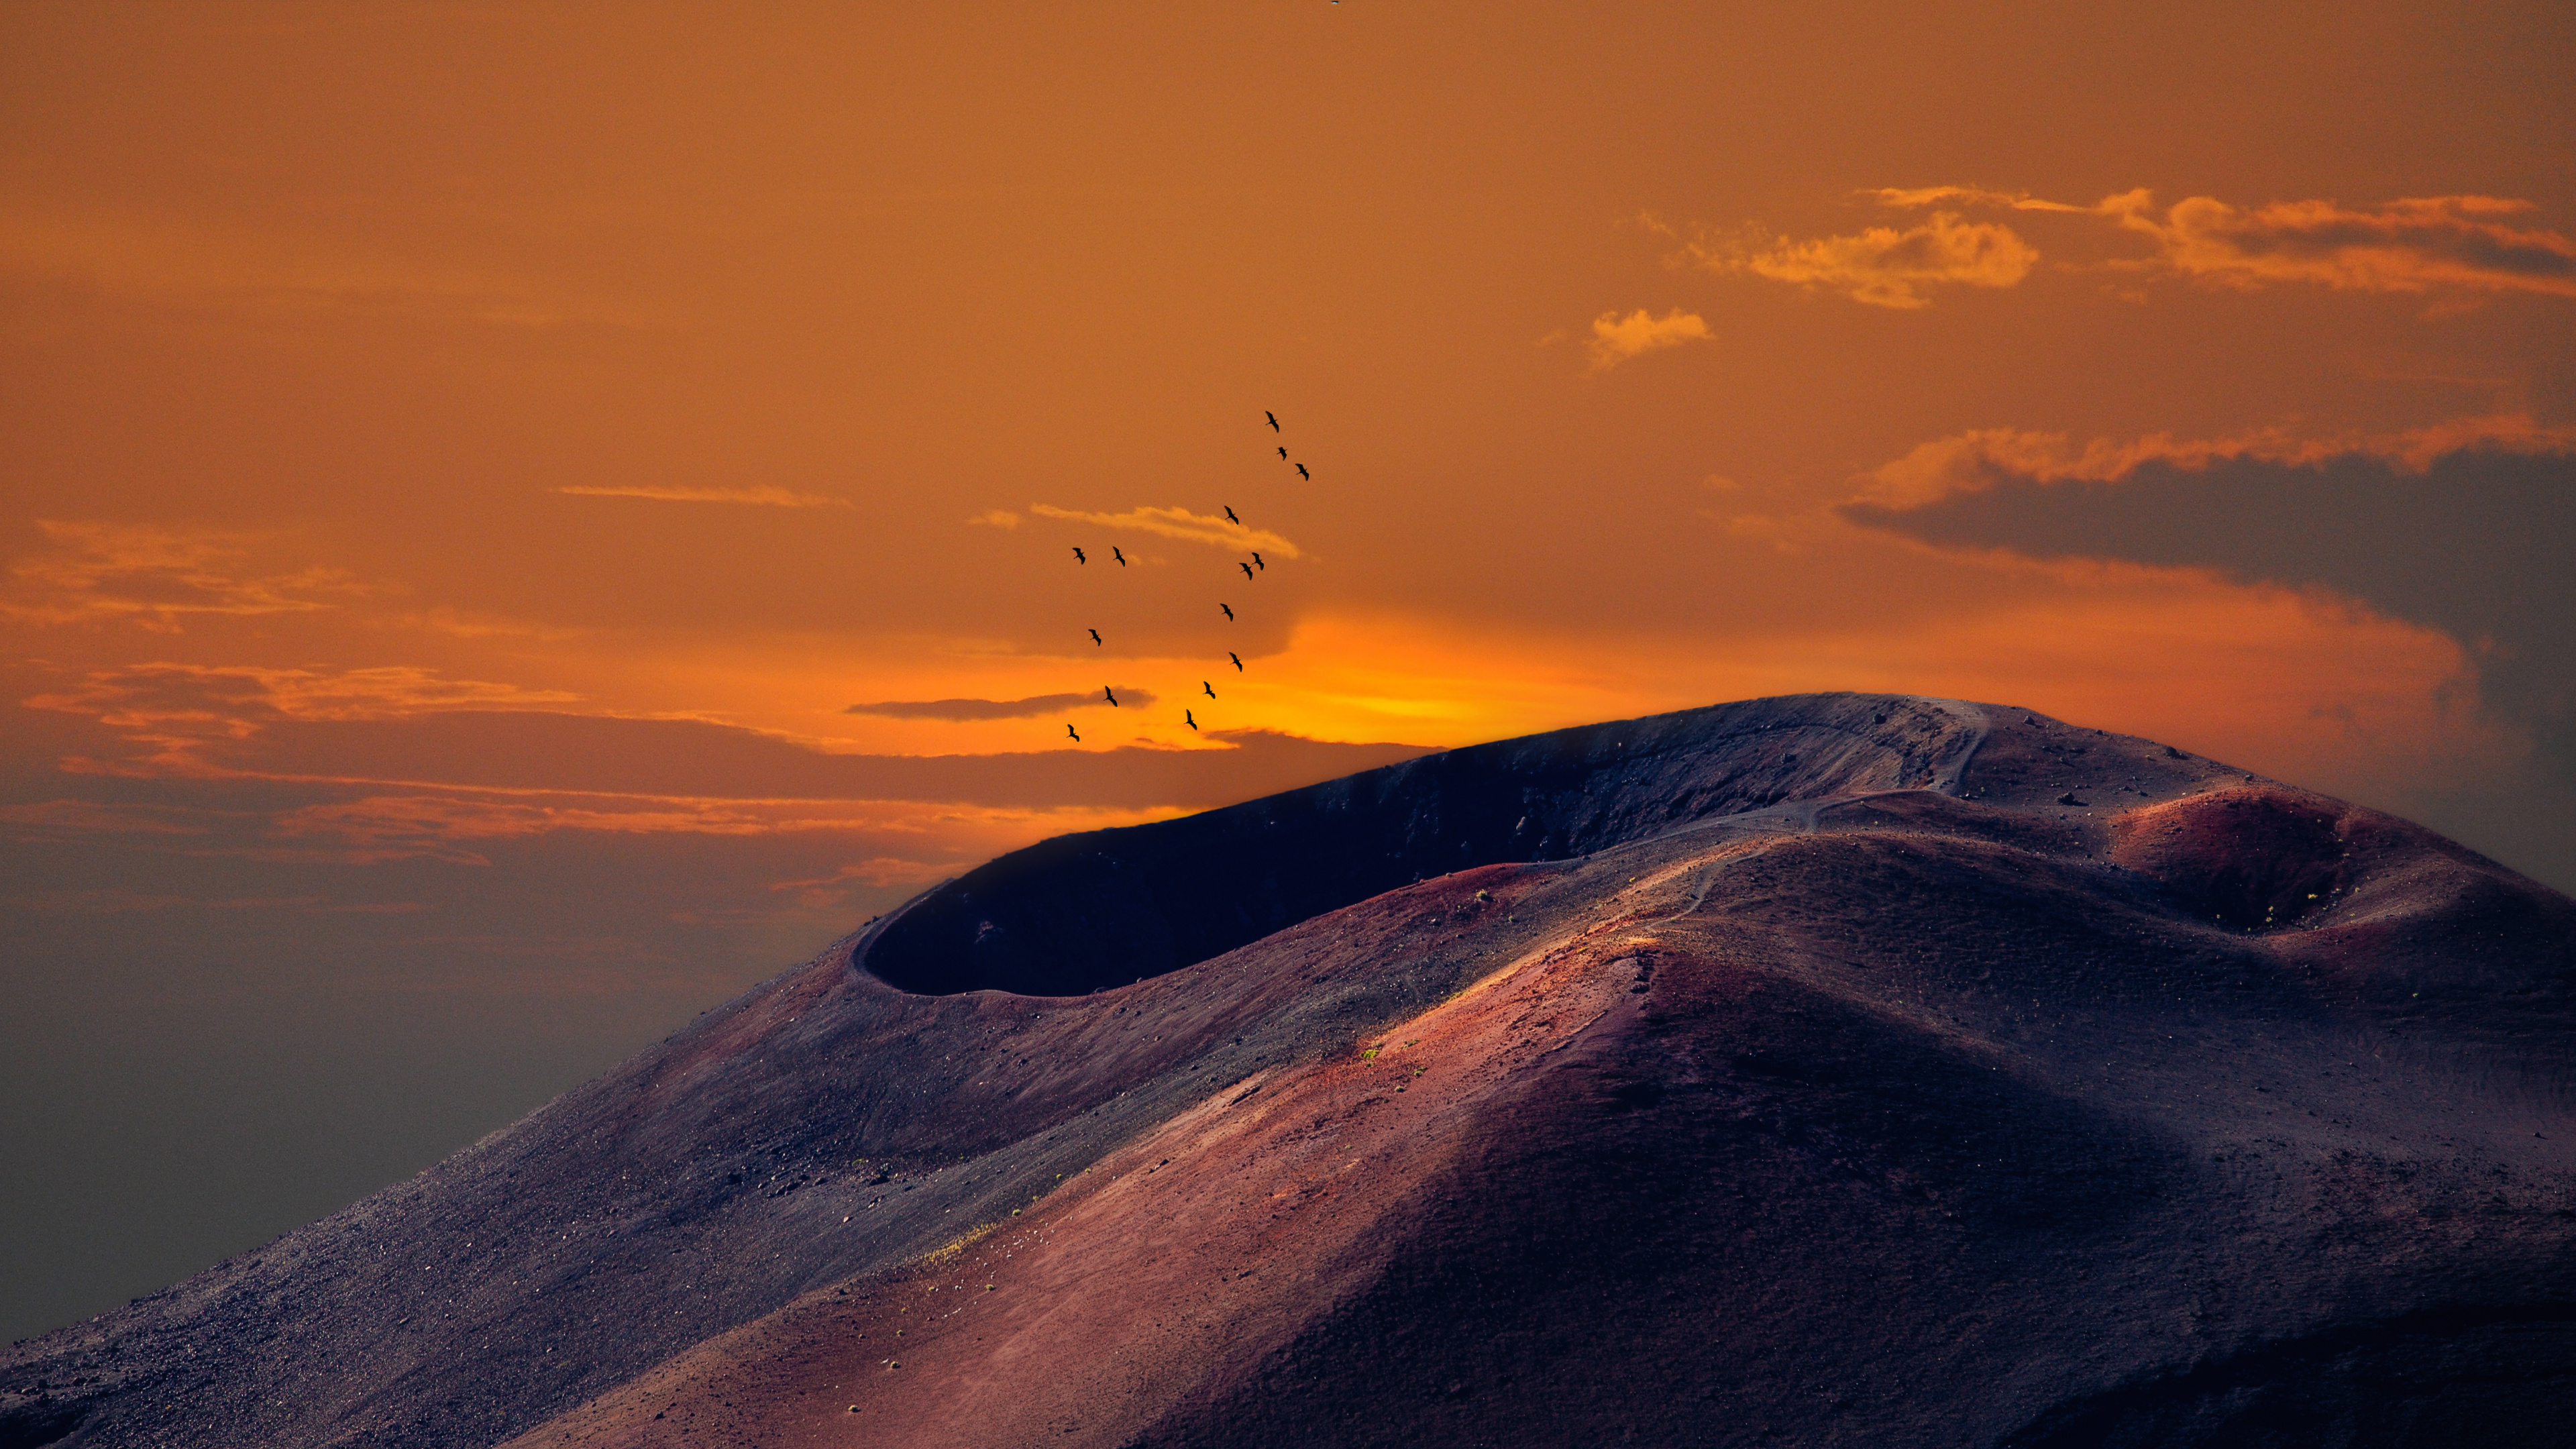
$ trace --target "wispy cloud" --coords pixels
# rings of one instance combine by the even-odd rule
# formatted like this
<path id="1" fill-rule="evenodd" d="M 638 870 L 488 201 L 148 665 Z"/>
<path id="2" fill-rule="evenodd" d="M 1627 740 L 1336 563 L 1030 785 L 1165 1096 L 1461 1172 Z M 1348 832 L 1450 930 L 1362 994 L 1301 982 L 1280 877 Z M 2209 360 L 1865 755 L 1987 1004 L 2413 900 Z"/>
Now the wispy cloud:
<path id="1" fill-rule="evenodd" d="M 2006 192 L 1971 186 L 1934 186 L 1919 188 L 1872 188 L 1858 194 L 1874 199 L 1882 206 L 1900 209 L 1946 204 L 1997 207 L 2027 211 L 2087 214 L 2098 209 L 2037 198 L 2025 192 Z"/>
<path id="2" fill-rule="evenodd" d="M 1256 549 L 1285 558 L 1303 558 L 1300 548 L 1283 536 L 1268 530 L 1236 525 L 1219 516 L 1198 515 L 1185 508 L 1142 506 L 1118 514 L 1069 510 L 1041 503 L 1032 505 L 1030 512 L 1051 519 L 1085 523 L 1113 530 L 1131 531 L 1236 550 Z"/>
<path id="3" fill-rule="evenodd" d="M 2097 210 L 2154 242 L 2159 252 L 2151 264 L 2179 275 L 2249 289 L 2276 283 L 2302 282 L 2344 290 L 2411 293 L 2449 288 L 2576 297 L 2576 243 L 2556 231 L 2511 225 L 2505 219 L 2531 211 L 2527 201 L 2471 195 L 2403 198 L 2368 209 L 2350 209 L 2328 200 L 2302 200 L 2242 209 L 2207 196 L 2189 197 L 2157 215 L 2148 192 L 2141 190 L 2106 199 Z"/>
<path id="4" fill-rule="evenodd" d="M 249 666 L 209 666 L 156 661 L 87 670 L 76 683 L 22 699 L 23 706 L 92 718 L 145 749 L 145 756 L 125 766 L 192 774 L 222 773 L 202 752 L 211 742 L 246 740 L 275 722 L 390 720 L 441 712 L 552 709 L 577 702 L 581 696 L 564 691 L 532 689 L 499 682 L 446 678 L 437 671 L 409 666 L 384 666 L 334 672 Z"/>
<path id="5" fill-rule="evenodd" d="M 269 823 L 268 836 L 280 844 L 228 852 L 258 858 L 368 862 L 424 858 L 478 866 L 492 863 L 485 851 L 498 843 L 572 832 L 607 835 L 740 837 L 830 834 L 939 840 L 971 849 L 988 838 L 1023 839 L 1038 831 L 1132 823 L 1167 812 L 985 808 L 922 802 L 886 801 L 717 799 L 685 796 L 629 796 L 546 791 L 493 792 L 467 789 L 370 793 L 358 798 L 315 803 L 281 813 Z"/>
<path id="6" fill-rule="evenodd" d="M 967 523 L 974 526 L 992 527 L 1007 530 L 1016 529 L 1022 520 L 1017 513 L 1001 509 L 988 509 L 967 519 Z"/>
<path id="7" fill-rule="evenodd" d="M 320 895 L 210 898 L 109 889 L 40 892 L 17 898 L 22 905 L 44 912 L 87 914 L 123 914 L 168 911 L 249 911 L 263 913 L 405 915 L 431 910 L 425 903 L 407 901 L 334 903 Z"/>
<path id="8" fill-rule="evenodd" d="M 321 611 L 336 607 L 341 599 L 364 591 L 345 571 L 317 567 L 269 574 L 243 566 L 258 540 L 249 535 L 209 532 L 181 532 L 155 527 L 91 521 L 38 520 L 36 525 L 46 544 L 41 552 L 10 565 L 10 588 L 0 599 L 0 616 L 33 625 L 125 621 L 149 629 L 175 633 L 190 616 L 244 616 Z"/>
<path id="9" fill-rule="evenodd" d="M 553 492 L 573 496 L 622 498 L 677 502 L 712 503 L 790 508 L 838 507 L 847 509 L 856 506 L 846 499 L 818 494 L 800 493 L 776 486 L 714 488 L 640 485 L 582 485 L 557 487 Z"/>
<path id="10" fill-rule="evenodd" d="M 213 828 L 202 819 L 203 812 L 182 808 L 135 803 L 112 803 L 65 798 L 0 806 L 0 823 L 46 832 L 129 833 L 204 836 Z"/>
<path id="11" fill-rule="evenodd" d="M 1586 345 L 1594 371 L 1601 371 L 1647 352 L 1711 338 L 1710 330 L 1702 317 L 1675 308 L 1659 319 L 1641 308 L 1623 318 L 1614 311 L 1602 314 L 1591 323 L 1592 335 Z"/>
<path id="12" fill-rule="evenodd" d="M 1932 210 L 1927 220 L 1911 226 L 1870 226 L 1856 234 L 1794 240 L 1751 228 L 1732 234 L 1703 231 L 1675 259 L 1724 275 L 1750 275 L 1838 292 L 1860 302 L 1897 308 L 1928 306 L 1927 289 L 1949 284 L 2008 289 L 2024 281 L 2039 261 L 2039 251 L 2001 222 L 1971 220 L 1970 212 L 2003 210 L 2090 219 L 2151 242 L 2153 254 L 2097 262 L 2116 270 L 2159 273 L 2243 290 L 2295 282 L 2363 292 L 2416 293 L 2440 290 L 2576 296 L 2576 243 L 2562 233 L 2517 222 L 2535 208 L 2525 200 L 2475 195 L 2405 198 L 2358 209 L 2318 198 L 2244 207 L 2197 195 L 2160 210 L 2143 188 L 2082 205 L 1978 186 L 1939 185 L 1865 190 L 1860 197 L 1887 210 Z"/>
<path id="13" fill-rule="evenodd" d="M 1104 695 L 1098 693 L 1045 695 L 1007 701 L 966 698 L 925 701 L 895 701 L 850 705 L 843 713 L 901 719 L 930 719 L 960 722 L 1028 718 L 1074 709 L 1109 706 Z M 1158 697 L 1149 691 L 1114 685 L 1122 694 L 1122 704 L 1135 707 L 1150 706 Z"/>
<path id="14" fill-rule="evenodd" d="M 1732 236 L 1705 234 L 1688 244 L 1684 255 L 1692 264 L 1719 275 L 1750 275 L 1839 293 L 1861 303 L 1896 309 L 1928 307 L 1927 288 L 1958 285 L 2003 289 L 2015 286 L 2035 267 L 2040 254 L 2006 225 L 1972 221 L 1955 211 L 1938 211 L 1922 224 L 1908 227 L 1870 226 L 1853 235 L 1832 235 L 1801 241 L 1752 231 Z"/>

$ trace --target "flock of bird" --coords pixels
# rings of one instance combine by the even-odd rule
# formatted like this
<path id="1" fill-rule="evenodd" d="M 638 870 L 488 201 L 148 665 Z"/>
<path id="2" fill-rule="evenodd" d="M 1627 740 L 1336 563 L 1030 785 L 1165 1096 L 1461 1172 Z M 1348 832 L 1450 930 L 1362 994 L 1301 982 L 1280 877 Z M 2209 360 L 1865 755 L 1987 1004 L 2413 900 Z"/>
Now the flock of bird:
<path id="1" fill-rule="evenodd" d="M 1258 550 L 1246 550 L 1248 558 L 1235 561 L 1247 581 L 1256 581 L 1268 565 Z M 1292 461 L 1283 443 L 1274 443 L 1278 457 L 1282 463 L 1292 463 L 1301 479 L 1312 481 L 1305 464 Z M 1087 566 L 1091 557 L 1084 547 L 1076 545 L 1071 550 L 1077 565 Z M 1228 649 L 1225 655 L 1238 674 L 1246 671 L 1239 653 Z M 1237 527 L 1247 527 L 1229 504 L 1222 507 L 1226 520 Z M 1220 599 L 1217 606 L 1230 624 L 1238 617 L 1231 604 Z M 1264 411 L 1267 425 L 1275 435 L 1284 431 L 1274 412 Z M 1121 707 L 1113 686 L 1103 685 L 1103 694 L 1108 706 Z M 1184 722 L 1193 732 L 1200 729 L 1192 707 L 1184 707 Z M 1096 626 L 1085 629 L 1095 647 L 1105 647 L 1105 641 Z M 1211 680 L 1202 679 L 1201 692 L 1205 698 L 1213 700 L 1218 697 Z M 1128 562 L 1119 546 L 1112 545 L 1109 552 L 1120 567 L 1126 567 Z M 1077 744 L 1082 739 L 1073 723 L 1064 725 L 1069 738 Z"/>

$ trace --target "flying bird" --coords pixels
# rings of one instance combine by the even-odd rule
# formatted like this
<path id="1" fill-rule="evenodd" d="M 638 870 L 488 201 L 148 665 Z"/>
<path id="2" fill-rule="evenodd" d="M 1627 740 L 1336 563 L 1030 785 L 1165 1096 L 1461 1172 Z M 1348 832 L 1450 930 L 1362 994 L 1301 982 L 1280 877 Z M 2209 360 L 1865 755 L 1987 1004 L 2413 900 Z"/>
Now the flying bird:
<path id="1" fill-rule="evenodd" d="M 1073 725 L 1067 724 L 1068 736 L 1075 742 L 1080 742 L 1080 737 Z"/>
<path id="2" fill-rule="evenodd" d="M 1244 667 L 1238 655 L 1232 651 L 1229 651 L 1229 658 L 1238 672 L 1242 672 Z"/>
<path id="3" fill-rule="evenodd" d="M 1202 686 L 1204 695 L 1212 699 L 1216 697 L 1213 691 L 1210 682 L 1203 680 Z"/>
<path id="4" fill-rule="evenodd" d="M 1096 646 L 1103 645 L 1103 640 L 1095 628 L 1087 630 L 1088 631 Z"/>
<path id="5" fill-rule="evenodd" d="M 1311 481 L 1311 476 L 1305 466 L 1301 463 L 1295 465 L 1300 475 L 1302 480 Z"/>
<path id="6" fill-rule="evenodd" d="M 1195 722 L 1194 715 L 1187 709 L 1185 709 L 1185 721 L 1195 732 L 1198 728 Z"/>
<path id="7" fill-rule="evenodd" d="M 1242 521 L 1229 506 L 1225 506 L 1224 509 L 1225 514 L 1229 521 L 1240 526 Z"/>
<path id="8" fill-rule="evenodd" d="M 1229 605 L 1221 602 L 1220 607 L 1229 621 L 1233 621 L 1236 617 Z"/>
<path id="9" fill-rule="evenodd" d="M 1072 550 L 1076 557 L 1078 563 L 1087 563 L 1087 558 L 1082 548 L 1076 545 Z"/>
<path id="10" fill-rule="evenodd" d="M 1263 561 L 1261 554 L 1257 551 L 1251 552 L 1251 558 L 1254 564 L 1259 568 L 1266 571 L 1266 562 Z"/>
<path id="11" fill-rule="evenodd" d="M 1287 454 L 1284 446 L 1280 446 L 1277 450 L 1280 457 L 1283 461 L 1287 459 Z"/>
<path id="12" fill-rule="evenodd" d="M 1104 686 L 1104 694 L 1108 704 L 1114 707 L 1118 707 L 1120 702 L 1116 698 L 1112 687 Z"/>
<path id="13" fill-rule="evenodd" d="M 1275 433 L 1280 431 L 1280 425 L 1273 412 L 1265 411 L 1265 416 Z"/>
<path id="14" fill-rule="evenodd" d="M 1238 561 L 1238 565 L 1246 575 L 1247 579 L 1251 579 L 1254 576 L 1251 564 Z"/>
<path id="15" fill-rule="evenodd" d="M 1117 562 L 1122 566 L 1126 566 L 1127 562 L 1123 556 L 1123 552 L 1117 547 L 1113 545 L 1113 555 Z"/>

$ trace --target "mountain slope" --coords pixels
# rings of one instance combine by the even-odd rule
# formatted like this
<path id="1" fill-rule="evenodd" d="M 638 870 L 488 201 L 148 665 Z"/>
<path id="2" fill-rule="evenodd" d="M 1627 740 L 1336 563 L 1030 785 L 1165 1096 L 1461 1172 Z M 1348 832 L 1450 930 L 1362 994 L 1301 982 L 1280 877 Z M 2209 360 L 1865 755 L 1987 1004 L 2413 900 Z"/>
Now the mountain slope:
<path id="1" fill-rule="evenodd" d="M 2567 1149 L 2576 905 L 2410 825 L 2140 742 L 1956 702 L 1828 695 L 1747 703 L 1458 751 L 1193 819 L 1049 843 L 959 879 L 445 1165 L 163 1295 L 15 1350 L 0 1380 L 89 1381 L 1 1412 L 24 1443 L 454 1443 L 1299 1444 L 1311 1442 L 2094 1443 L 2277 1442 L 2544 1442 L 2576 1381 L 2576 1158 Z"/>

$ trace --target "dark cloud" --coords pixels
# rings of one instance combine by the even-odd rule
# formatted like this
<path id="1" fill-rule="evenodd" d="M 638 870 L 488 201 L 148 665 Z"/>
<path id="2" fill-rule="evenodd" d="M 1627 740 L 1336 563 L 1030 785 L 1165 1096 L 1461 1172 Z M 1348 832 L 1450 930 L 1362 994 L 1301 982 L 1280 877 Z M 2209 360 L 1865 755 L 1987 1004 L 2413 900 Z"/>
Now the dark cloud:
<path id="1" fill-rule="evenodd" d="M 1100 694 L 1053 694 L 1006 701 L 978 699 L 951 699 L 928 701 L 897 701 L 849 705 L 844 713 L 903 719 L 931 719 L 951 721 L 980 721 L 1036 717 L 1079 708 L 1108 705 Z M 1148 691 L 1121 687 L 1123 704 L 1150 705 L 1157 697 Z"/>
<path id="2" fill-rule="evenodd" d="M 1104 750 L 1058 748 L 986 755 L 900 756 L 826 753 L 749 730 L 698 721 L 631 719 L 533 712 L 462 712 L 383 721 L 288 720 L 247 739 L 208 746 L 208 757 L 226 768 L 361 780 L 419 782 L 504 789 L 759 799 L 939 801 L 1025 808 L 1207 806 L 1249 798 L 1419 755 L 1424 747 L 1390 743 L 1346 744 L 1268 731 L 1228 734 L 1225 749 L 1178 749 L 1133 745 Z"/>
<path id="3" fill-rule="evenodd" d="M 2091 558 L 2210 569 L 2234 579 L 2333 591 L 2459 640 L 2476 663 L 2485 704 L 2532 735 L 2548 789 L 2576 789 L 2576 566 L 2576 454 L 2473 445 L 2415 461 L 2360 449 L 2294 460 L 2249 456 L 2144 457 L 2108 478 L 2051 478 L 1988 455 L 1954 473 L 1947 493 L 1911 507 L 1856 501 L 1840 509 L 1848 521 L 1945 548 L 2005 549 L 2035 559 Z"/>

